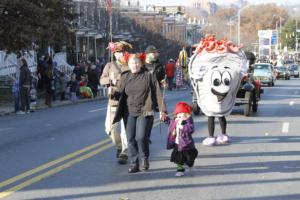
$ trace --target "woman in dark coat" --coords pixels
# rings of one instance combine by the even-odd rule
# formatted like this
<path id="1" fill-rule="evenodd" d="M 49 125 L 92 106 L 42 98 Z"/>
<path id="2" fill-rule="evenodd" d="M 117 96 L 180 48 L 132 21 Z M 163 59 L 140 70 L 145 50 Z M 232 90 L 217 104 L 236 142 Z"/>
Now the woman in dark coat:
<path id="1" fill-rule="evenodd" d="M 120 84 L 121 95 L 116 116 L 113 122 L 119 121 L 122 117 L 125 122 L 128 145 L 130 164 L 129 173 L 135 173 L 140 170 L 145 171 L 149 169 L 149 142 L 147 134 L 147 128 L 149 123 L 151 123 L 151 117 L 154 115 L 155 105 L 159 105 L 160 117 L 165 118 L 167 111 L 159 85 L 156 79 L 154 79 L 152 74 L 148 72 L 146 68 L 142 66 L 145 58 L 144 54 L 130 54 L 126 56 L 126 60 L 128 60 L 128 66 L 130 70 L 122 73 Z M 141 160 L 141 169 L 139 166 Z"/>

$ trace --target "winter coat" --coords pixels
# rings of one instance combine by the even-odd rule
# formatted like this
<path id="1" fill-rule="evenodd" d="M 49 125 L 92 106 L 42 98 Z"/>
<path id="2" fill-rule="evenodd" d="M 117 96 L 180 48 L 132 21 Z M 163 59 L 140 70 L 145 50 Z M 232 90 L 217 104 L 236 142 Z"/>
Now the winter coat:
<path id="1" fill-rule="evenodd" d="M 167 63 L 165 68 L 166 74 L 168 78 L 173 78 L 175 74 L 175 63 L 170 63 L 172 62 L 168 63 Z"/>
<path id="2" fill-rule="evenodd" d="M 193 149 L 195 146 L 194 141 L 192 137 L 192 133 L 194 132 L 194 123 L 192 117 L 189 117 L 188 119 L 183 122 L 186 124 L 184 124 L 182 129 L 179 129 L 179 144 L 177 144 L 178 151 Z M 164 122 L 167 124 L 168 124 L 168 132 L 167 145 L 167 149 L 171 149 L 175 148 L 176 144 L 175 142 L 176 138 L 176 135 L 173 134 L 174 131 L 176 131 L 176 127 L 177 121 L 176 123 L 175 119 L 171 119 L 168 117 L 167 116 Z"/>
<path id="3" fill-rule="evenodd" d="M 145 66 L 148 71 L 153 74 L 156 79 L 160 84 L 161 82 L 161 81 L 165 79 L 165 69 L 163 65 L 161 64 L 159 60 L 157 60 L 151 63 L 145 63 Z"/>
<path id="4" fill-rule="evenodd" d="M 121 66 L 114 61 L 106 64 L 104 68 L 101 76 L 99 81 L 102 86 L 106 86 L 110 87 L 110 90 L 111 92 L 109 96 L 109 105 L 115 107 L 118 105 L 118 99 L 115 94 L 118 93 L 119 93 L 119 89 L 121 74 L 123 72 L 128 71 L 128 67 L 123 65 L 124 66 Z M 111 79 L 113 74 L 114 78 L 114 79 L 118 80 L 117 81 L 116 85 L 113 84 Z"/>
<path id="5" fill-rule="evenodd" d="M 27 66 L 23 65 L 20 69 L 19 85 L 21 87 L 31 88 L 30 87 L 31 77 L 31 73 Z"/>

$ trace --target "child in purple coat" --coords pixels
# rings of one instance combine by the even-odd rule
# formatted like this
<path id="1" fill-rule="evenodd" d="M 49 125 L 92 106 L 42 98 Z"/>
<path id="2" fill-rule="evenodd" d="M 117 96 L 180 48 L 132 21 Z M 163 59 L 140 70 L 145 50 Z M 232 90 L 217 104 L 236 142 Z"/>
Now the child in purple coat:
<path id="1" fill-rule="evenodd" d="M 194 132 L 194 124 L 192 116 L 191 117 L 192 111 L 192 107 L 185 102 L 179 102 L 176 106 L 174 111 L 175 117 L 173 120 L 168 117 L 165 118 L 165 123 L 169 125 L 168 132 L 167 149 L 173 149 L 171 156 L 170 161 L 177 164 L 177 173 L 174 175 L 179 177 L 184 175 L 185 170 L 184 165 L 185 164 L 191 169 L 198 154 L 198 152 L 195 146 L 194 141 L 192 137 L 192 133 Z"/>

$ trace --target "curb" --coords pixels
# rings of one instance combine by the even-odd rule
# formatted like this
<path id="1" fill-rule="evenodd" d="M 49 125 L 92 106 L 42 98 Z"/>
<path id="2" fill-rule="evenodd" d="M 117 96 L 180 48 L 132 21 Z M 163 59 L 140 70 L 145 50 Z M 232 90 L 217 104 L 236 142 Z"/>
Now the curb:
<path id="1" fill-rule="evenodd" d="M 92 102 L 98 100 L 106 99 L 108 97 L 103 97 L 103 96 L 101 97 L 97 97 L 93 99 L 80 99 L 75 102 L 73 102 L 70 100 L 63 101 L 58 103 L 53 103 L 52 108 L 65 106 L 68 105 L 72 105 L 82 103 L 88 102 Z M 0 117 L 3 116 L 5 116 L 15 114 L 14 111 L 13 107 L 11 110 L 4 111 L 0 111 Z M 39 110 L 50 108 L 50 109 L 52 109 L 43 103 L 39 104 L 41 105 L 37 105 L 35 112 Z"/>

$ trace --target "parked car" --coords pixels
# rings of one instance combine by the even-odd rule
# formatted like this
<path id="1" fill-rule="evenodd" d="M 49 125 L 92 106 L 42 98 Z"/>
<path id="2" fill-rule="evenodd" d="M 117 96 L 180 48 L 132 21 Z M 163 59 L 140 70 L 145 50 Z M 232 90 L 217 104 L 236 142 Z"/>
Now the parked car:
<path id="1" fill-rule="evenodd" d="M 297 64 L 292 64 L 289 68 L 290 76 L 296 77 L 299 78 L 299 68 Z"/>
<path id="2" fill-rule="evenodd" d="M 273 86 L 275 85 L 276 77 L 276 73 L 272 64 L 268 63 L 257 63 L 253 65 L 253 79 L 258 81 L 262 84 L 266 84 L 269 86 Z"/>
<path id="3" fill-rule="evenodd" d="M 282 66 L 277 66 L 275 67 L 276 73 L 276 77 L 277 79 L 282 78 L 286 80 L 289 80 L 290 78 L 290 73 L 288 69 L 286 68 L 288 67 Z"/>

